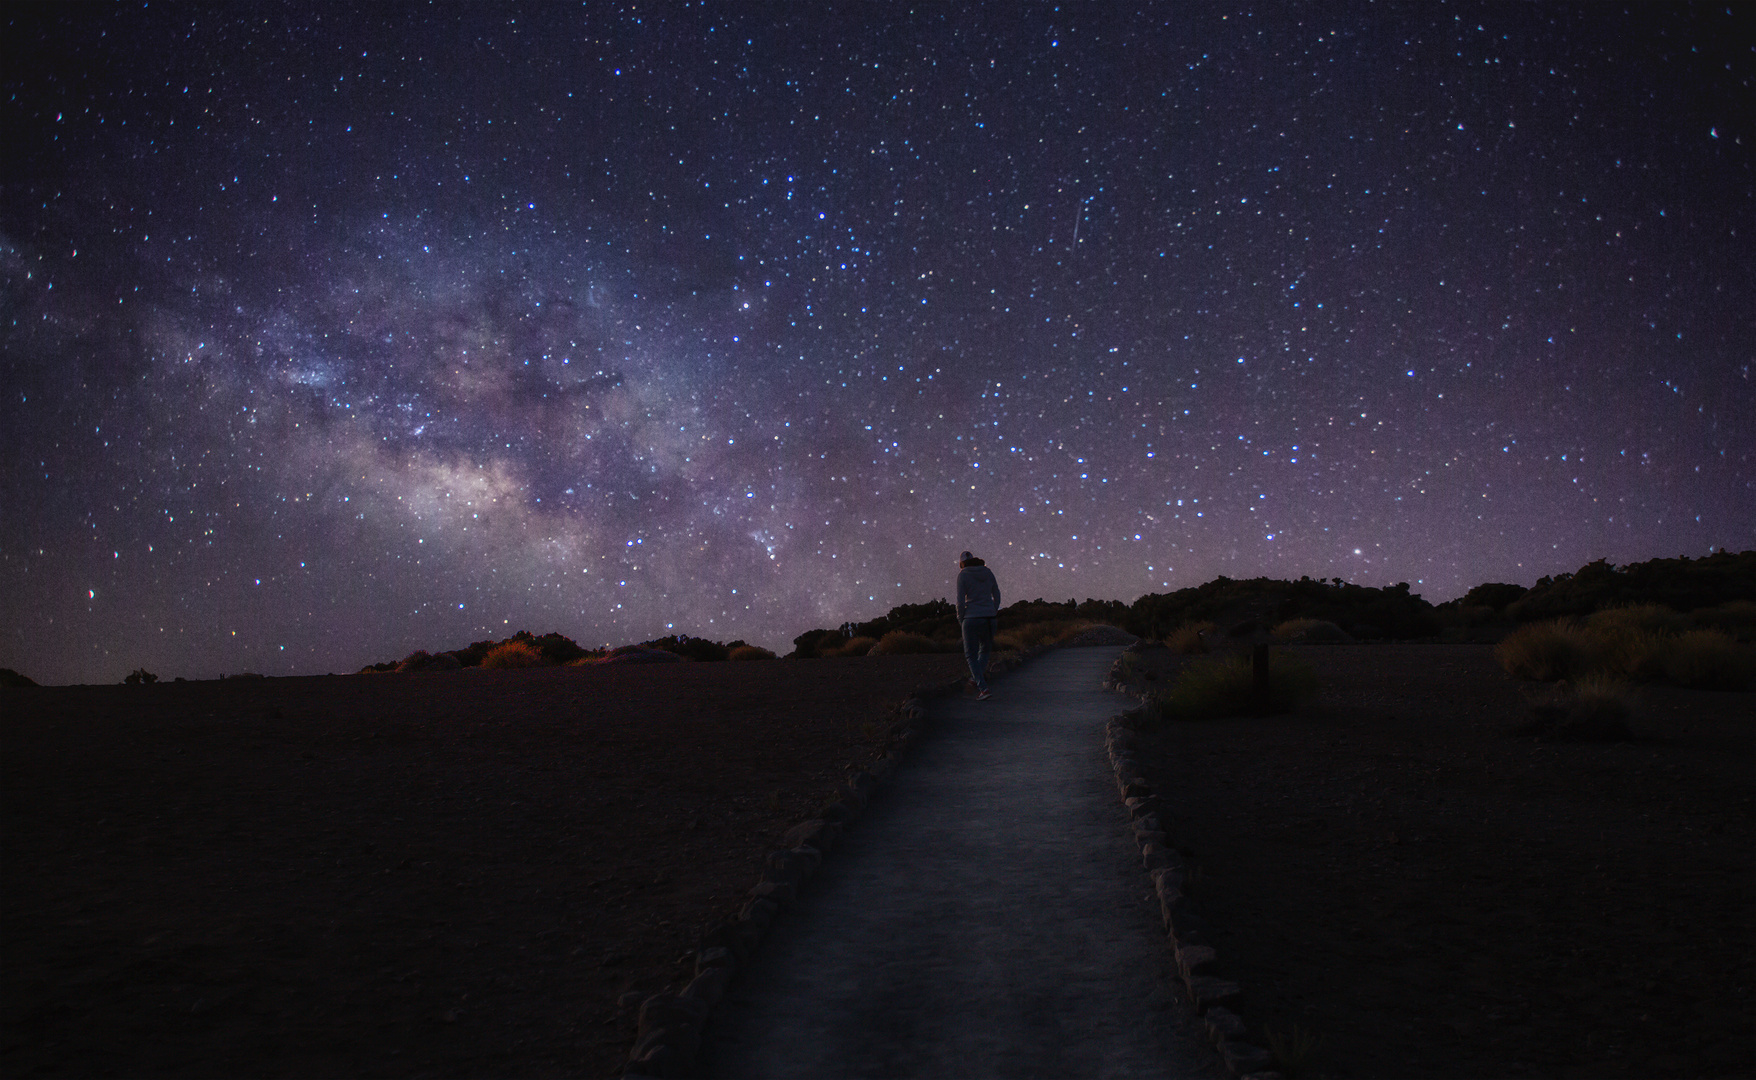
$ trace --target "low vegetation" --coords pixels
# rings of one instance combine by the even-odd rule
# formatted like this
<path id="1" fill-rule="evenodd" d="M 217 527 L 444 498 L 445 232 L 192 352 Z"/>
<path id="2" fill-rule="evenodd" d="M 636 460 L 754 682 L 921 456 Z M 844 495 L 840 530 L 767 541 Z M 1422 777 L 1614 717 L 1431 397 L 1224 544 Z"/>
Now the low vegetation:
<path id="1" fill-rule="evenodd" d="M 1627 683 L 1602 675 L 1588 677 L 1573 684 L 1565 684 L 1556 700 L 1535 704 L 1529 720 L 1519 731 L 1550 741 L 1624 741 L 1630 738 L 1631 695 Z"/>
<path id="2" fill-rule="evenodd" d="M 951 651 L 948 644 L 943 644 L 923 634 L 906 631 L 896 630 L 886 634 L 871 648 L 871 653 L 877 655 L 927 654 Z"/>
<path id="3" fill-rule="evenodd" d="M 1598 678 L 1644 682 L 1663 682 L 1696 689 L 1746 690 L 1756 683 L 1756 649 L 1721 629 L 1693 628 L 1691 617 L 1653 604 L 1600 611 L 1582 620 L 1566 618 L 1526 625 L 1508 634 L 1495 649 L 1503 669 L 1516 677 L 1539 681 L 1580 680 Z"/>
<path id="4" fill-rule="evenodd" d="M 1165 644 L 1173 652 L 1184 655 L 1199 655 L 1211 652 L 1211 640 L 1219 632 L 1216 624 L 1210 621 L 1190 622 L 1179 625 L 1165 640 Z"/>
<path id="5" fill-rule="evenodd" d="M 1151 706 L 1162 720 L 1190 721 L 1239 716 L 1264 716 L 1291 712 L 1314 695 L 1317 682 L 1314 670 L 1308 663 L 1275 650 L 1270 657 L 1268 687 L 1257 687 L 1249 653 L 1233 652 L 1189 663 L 1169 690 L 1150 699 Z"/>
<path id="6" fill-rule="evenodd" d="M 540 651 L 528 641 L 511 640 L 494 647 L 484 656 L 480 666 L 486 669 L 518 669 L 545 666 L 545 661 Z"/>

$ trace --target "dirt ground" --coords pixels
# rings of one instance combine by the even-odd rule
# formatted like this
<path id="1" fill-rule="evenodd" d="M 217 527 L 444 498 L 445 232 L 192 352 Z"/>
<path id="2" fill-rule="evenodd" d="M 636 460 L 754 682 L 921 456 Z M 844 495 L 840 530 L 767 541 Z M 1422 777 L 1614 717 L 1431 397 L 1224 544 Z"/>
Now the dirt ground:
<path id="1" fill-rule="evenodd" d="M 1756 939 L 1756 829 L 1756 695 L 1653 687 L 1637 691 L 1632 742 L 1547 744 L 1513 734 L 1537 688 L 1504 676 L 1486 645 L 1303 646 L 1288 651 L 1312 663 L 1321 681 L 1316 701 L 1293 716 L 1174 724 L 1149 739 L 1148 777 L 1167 800 L 1172 839 L 1191 863 L 1190 900 L 1210 926 L 1224 974 L 1245 988 L 1239 1011 L 1257 1039 L 1322 1040 L 1299 1064 L 1301 1076 L 1356 1077 L 1748 1077 L 1756 1074 Z M 1182 660 L 1159 649 L 1155 683 L 1164 686 Z"/>
<path id="2" fill-rule="evenodd" d="M 330 677 L 0 691 L 0 957 L 0 1072 L 7 1076 L 606 1076 L 620 1067 L 632 1043 L 637 1000 L 686 975 L 699 933 L 733 914 L 783 831 L 812 812 L 881 735 L 885 714 L 916 686 L 956 676 L 960 656 L 927 656 Z"/>

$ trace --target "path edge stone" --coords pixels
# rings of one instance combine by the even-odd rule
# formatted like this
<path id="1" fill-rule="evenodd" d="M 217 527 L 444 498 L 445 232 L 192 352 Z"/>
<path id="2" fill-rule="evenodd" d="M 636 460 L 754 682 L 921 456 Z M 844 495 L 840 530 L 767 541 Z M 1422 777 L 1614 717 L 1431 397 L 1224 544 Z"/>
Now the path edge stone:
<path id="1" fill-rule="evenodd" d="M 1137 695 L 1127 686 L 1124 660 L 1119 656 L 1103 686 L 1142 701 L 1142 705 L 1111 717 L 1105 724 L 1105 747 L 1120 798 L 1128 810 L 1133 837 L 1141 852 L 1142 864 L 1158 900 L 1168 948 L 1194 1008 L 1200 1014 L 1206 1033 L 1229 1071 L 1241 1080 L 1281 1080 L 1281 1074 L 1272 1070 L 1273 1053 L 1246 1040 L 1247 1026 L 1226 1004 L 1242 994 L 1240 984 L 1212 973 L 1219 957 L 1201 930 L 1201 922 L 1180 889 L 1187 877 L 1187 864 L 1167 840 L 1168 808 L 1144 777 L 1136 756 L 1140 744 L 1135 728 L 1149 706 L 1145 695 Z"/>

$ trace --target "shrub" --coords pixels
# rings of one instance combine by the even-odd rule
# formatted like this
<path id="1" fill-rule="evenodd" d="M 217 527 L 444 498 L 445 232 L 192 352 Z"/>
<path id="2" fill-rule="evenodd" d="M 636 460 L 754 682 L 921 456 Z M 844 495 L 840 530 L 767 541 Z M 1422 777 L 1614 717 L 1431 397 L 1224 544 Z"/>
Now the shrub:
<path id="1" fill-rule="evenodd" d="M 426 650 L 416 650 L 396 665 L 395 670 L 400 673 L 418 672 L 426 669 L 432 657 Z"/>
<path id="2" fill-rule="evenodd" d="M 732 661 L 746 661 L 771 660 L 776 658 L 776 654 L 765 648 L 746 644 L 742 644 L 730 650 L 728 659 Z"/>
<path id="3" fill-rule="evenodd" d="M 940 645 L 931 638 L 923 634 L 897 630 L 885 634 L 870 651 L 875 655 L 887 655 L 937 653 L 943 651 Z"/>
<path id="4" fill-rule="evenodd" d="M 1592 631 L 1618 631 L 1650 634 L 1682 632 L 1690 627 L 1690 619 L 1681 613 L 1662 605 L 1649 603 L 1605 608 L 1588 616 L 1584 624 Z"/>
<path id="5" fill-rule="evenodd" d="M 1732 601 L 1712 608 L 1698 609 L 1691 614 L 1697 628 L 1720 630 L 1742 641 L 1756 640 L 1756 602 L 1746 601 Z"/>
<path id="6" fill-rule="evenodd" d="M 33 687 L 39 685 L 28 677 L 10 668 L 0 668 L 0 687 L 15 688 Z"/>
<path id="7" fill-rule="evenodd" d="M 1166 640 L 1166 644 L 1173 652 L 1185 655 L 1196 655 L 1210 652 L 1209 639 L 1217 633 L 1217 625 L 1209 621 L 1195 622 L 1191 621 L 1182 623 Z"/>
<path id="8" fill-rule="evenodd" d="M 129 685 L 144 684 L 152 684 L 158 682 L 158 676 L 143 668 L 135 670 L 125 677 L 124 683 Z"/>
<path id="9" fill-rule="evenodd" d="M 544 666 L 543 657 L 535 645 L 528 641 L 513 639 L 502 643 L 490 649 L 482 659 L 481 666 L 488 669 L 503 669 L 528 668 Z"/>
<path id="10" fill-rule="evenodd" d="M 1659 661 L 1664 677 L 1676 685 L 1694 688 L 1720 690 L 1744 690 L 1756 682 L 1756 649 L 1741 644 L 1730 635 L 1718 630 L 1694 630 L 1669 639 Z"/>
<path id="11" fill-rule="evenodd" d="M 1543 739 L 1566 741 L 1623 741 L 1632 737 L 1627 724 L 1631 711 L 1627 684 L 1605 676 L 1590 676 L 1567 687 L 1559 701 L 1535 706 L 1528 722 L 1519 729 L 1522 733 L 1535 735 Z"/>
<path id="12" fill-rule="evenodd" d="M 1550 622 L 1527 625 L 1511 633 L 1496 646 L 1495 654 L 1504 669 L 1512 676 L 1544 681 L 1581 677 L 1597 667 L 1596 649 L 1579 624 L 1570 618 Z"/>
<path id="13" fill-rule="evenodd" d="M 1292 711 L 1315 691 L 1316 677 L 1310 665 L 1281 653 L 1271 655 L 1269 685 L 1265 692 L 1256 689 L 1250 655 L 1243 653 L 1234 653 L 1189 664 L 1168 692 L 1153 699 L 1161 718 L 1173 720 L 1196 720 L 1235 716 L 1264 716 Z"/>
<path id="14" fill-rule="evenodd" d="M 863 656 L 870 652 L 878 642 L 870 637 L 861 636 L 849 639 L 841 646 L 832 650 L 825 649 L 820 655 L 843 657 Z"/>

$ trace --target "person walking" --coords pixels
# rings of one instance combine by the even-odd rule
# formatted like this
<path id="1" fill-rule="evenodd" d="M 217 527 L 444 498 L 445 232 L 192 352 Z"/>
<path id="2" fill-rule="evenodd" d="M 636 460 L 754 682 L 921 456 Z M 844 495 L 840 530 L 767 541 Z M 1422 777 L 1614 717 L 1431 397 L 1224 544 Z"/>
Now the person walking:
<path id="1" fill-rule="evenodd" d="M 959 571 L 956 581 L 956 612 L 961 627 L 964 652 L 979 699 L 985 700 L 991 697 L 986 676 L 1001 604 L 999 587 L 995 576 L 982 560 L 966 550 L 959 557 Z"/>

